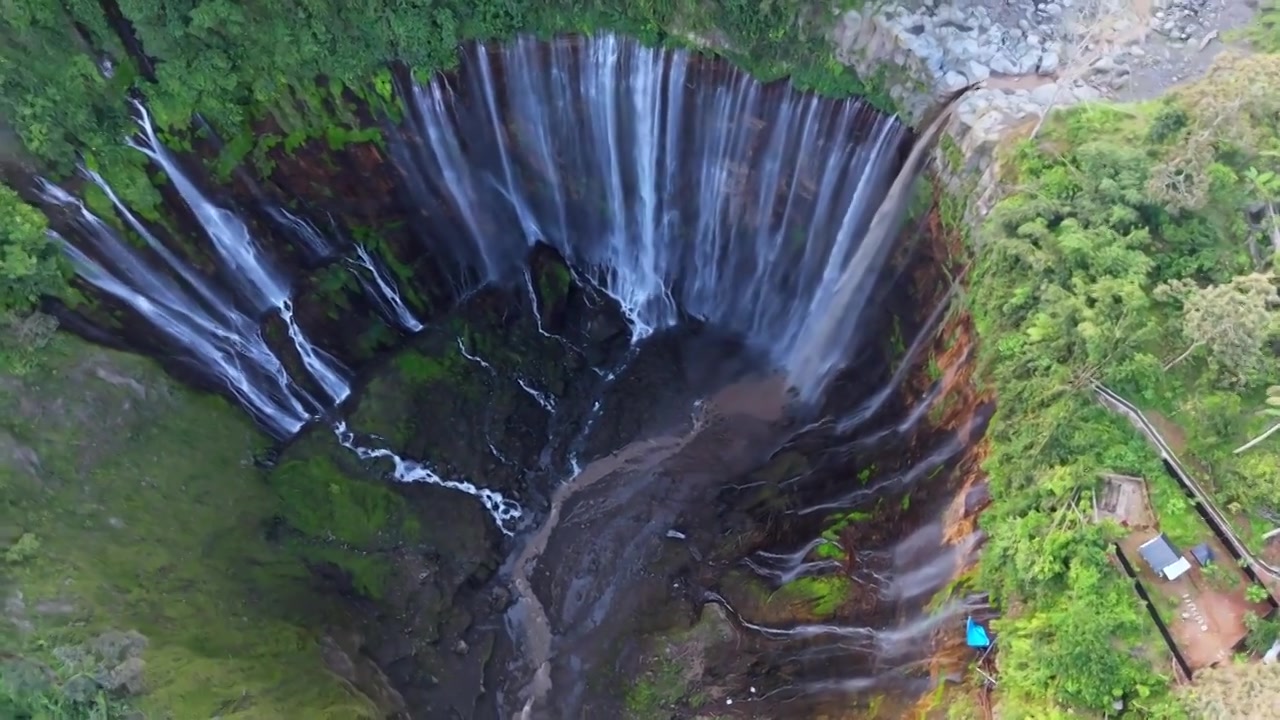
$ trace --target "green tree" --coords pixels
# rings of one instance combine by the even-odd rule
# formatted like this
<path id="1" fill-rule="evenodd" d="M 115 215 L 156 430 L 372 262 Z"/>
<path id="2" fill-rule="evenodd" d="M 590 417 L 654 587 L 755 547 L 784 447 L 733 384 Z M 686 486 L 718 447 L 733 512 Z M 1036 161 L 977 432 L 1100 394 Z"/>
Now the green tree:
<path id="1" fill-rule="evenodd" d="M 1274 417 L 1280 417 L 1280 386 L 1272 386 L 1267 389 L 1266 403 L 1268 407 L 1261 409 L 1258 414 Z M 1233 453 L 1238 455 L 1261 443 L 1278 430 L 1280 430 L 1280 421 L 1270 426 L 1267 430 L 1243 445 L 1235 449 Z"/>
<path id="2" fill-rule="evenodd" d="M 1275 643 L 1280 642 L 1280 618 L 1273 617 L 1268 619 L 1250 611 L 1245 617 L 1245 626 L 1248 633 L 1245 642 L 1248 649 L 1256 653 L 1266 653 Z"/>
<path id="3" fill-rule="evenodd" d="M 1199 347 L 1205 347 L 1209 353 L 1211 366 L 1217 375 L 1232 384 L 1244 385 L 1267 374 L 1275 363 L 1267 345 L 1277 330 L 1274 310 L 1280 303 L 1280 296 L 1269 274 L 1254 273 L 1233 278 L 1228 283 L 1200 287 L 1187 280 L 1178 280 L 1156 287 L 1155 297 L 1170 296 L 1182 300 L 1181 333 L 1190 344 L 1185 351 L 1165 365 L 1166 370 L 1183 360 Z"/>
<path id="4" fill-rule="evenodd" d="M 8 186 L 0 185 L 0 232 L 0 276 L 4 281 L 0 288 L 0 310 L 12 313 L 25 314 L 32 310 L 42 295 L 53 295 L 63 291 L 66 282 L 65 268 L 60 251 L 50 238 L 47 220 L 43 213 L 26 203 Z"/>
<path id="5" fill-rule="evenodd" d="M 1280 201 L 1280 176 L 1271 171 L 1260 171 L 1255 167 L 1249 167 L 1244 175 L 1255 195 L 1262 204 L 1265 211 L 1263 228 L 1270 242 L 1273 257 L 1280 253 L 1280 216 L 1277 215 L 1276 206 Z M 1276 151 L 1264 151 L 1264 154 L 1274 157 L 1280 156 Z"/>
<path id="6" fill-rule="evenodd" d="M 1116 571 L 1105 563 L 1074 562 L 1068 571 L 1070 588 L 1051 608 L 1038 613 L 1032 621 L 1018 624 L 1001 636 L 1001 678 L 1015 693 L 1035 695 L 1046 691 L 1062 704 L 1107 710 L 1115 700 L 1127 697 L 1145 697 L 1162 682 L 1142 660 L 1125 651 L 1119 642 L 1139 631 L 1148 618 L 1142 617 L 1138 599 L 1124 584 L 1116 585 L 1108 575 Z"/>
<path id="7" fill-rule="evenodd" d="M 46 217 L 35 208 L 27 204 L 8 186 L 0 184 L 0 246 L 0 321 L 0 365 L 9 372 L 24 373 L 36 365 L 38 352 L 50 339 L 58 324 L 53 318 L 35 309 L 41 296 L 62 294 L 67 288 L 67 268 L 59 249 L 50 237 Z"/>

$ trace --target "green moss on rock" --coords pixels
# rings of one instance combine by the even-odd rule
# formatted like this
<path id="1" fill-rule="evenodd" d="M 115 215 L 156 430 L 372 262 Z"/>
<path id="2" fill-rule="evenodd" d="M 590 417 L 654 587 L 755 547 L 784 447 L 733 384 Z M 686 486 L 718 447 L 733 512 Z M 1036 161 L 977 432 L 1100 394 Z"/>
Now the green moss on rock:
<path id="1" fill-rule="evenodd" d="M 304 460 L 290 461 L 277 468 L 271 475 L 270 483 L 279 495 L 283 516 L 291 526 L 307 535 L 332 538 L 341 543 L 362 547 L 374 547 L 389 540 L 415 537 L 419 530 L 418 522 L 406 512 L 403 499 L 387 487 L 350 479 L 327 458 L 314 457 Z"/>
<path id="2" fill-rule="evenodd" d="M 280 500 L 280 517 L 294 533 L 285 543 L 309 563 L 328 563 L 344 571 L 358 591 L 372 598 L 381 597 L 393 571 L 388 551 L 408 542 L 414 542 L 421 536 L 421 526 L 409 511 L 402 497 L 386 486 L 354 479 L 344 473 L 326 456 L 314 456 L 287 462 L 272 471 L 269 482 Z"/>
<path id="3" fill-rule="evenodd" d="M 826 617 L 834 615 L 852 596 L 852 581 L 846 575 L 837 575 L 806 577 L 797 578 L 779 589 L 777 598 L 806 605 L 815 616 Z"/>
<path id="4" fill-rule="evenodd" d="M 572 285 L 572 276 L 567 266 L 560 262 L 545 263 L 539 275 L 538 283 L 541 305 L 551 308 L 560 306 L 564 301 Z"/>
<path id="5" fill-rule="evenodd" d="M 395 364 L 405 382 L 412 384 L 425 384 L 454 378 L 465 369 L 464 360 L 456 346 L 446 346 L 440 351 L 435 353 L 420 347 L 403 352 L 396 357 Z"/>
<path id="6" fill-rule="evenodd" d="M 733 630 L 721 607 L 707 604 L 693 625 L 648 638 L 640 659 L 640 666 L 625 696 L 623 715 L 628 720 L 666 720 L 672 717 L 714 717 L 703 712 L 703 707 L 720 700 L 725 689 L 710 683 L 704 672 L 709 665 L 716 665 L 720 656 L 733 652 Z"/>
<path id="7" fill-rule="evenodd" d="M 227 402 L 179 388 L 151 363 L 59 336 L 41 369 L 21 378 L 0 375 L 0 546 L 11 547 L 26 533 L 39 538 L 39 548 L 20 564 L 0 565 L 0 646 L 25 661 L 48 669 L 51 685 L 40 697 L 62 697 L 57 684 L 72 679 L 56 648 L 84 646 L 108 630 L 136 630 L 148 643 L 139 657 L 142 688 L 128 702 L 153 717 L 316 718 L 375 718 L 371 704 L 339 683 L 323 666 L 313 628 L 336 611 L 313 593 L 305 565 L 285 548 L 267 543 L 263 531 L 279 504 L 251 461 L 265 439 Z M 0 708 L 20 702 L 0 691 Z"/>

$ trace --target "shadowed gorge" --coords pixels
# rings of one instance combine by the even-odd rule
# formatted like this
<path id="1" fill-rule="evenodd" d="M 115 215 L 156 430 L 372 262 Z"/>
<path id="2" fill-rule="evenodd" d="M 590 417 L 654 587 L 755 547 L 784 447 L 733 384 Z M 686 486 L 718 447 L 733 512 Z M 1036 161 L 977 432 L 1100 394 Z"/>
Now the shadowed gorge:
<path id="1" fill-rule="evenodd" d="M 21 168 L 24 192 L 50 216 L 50 236 L 74 268 L 76 293 L 48 305 L 66 327 L 88 339 L 154 356 L 175 376 L 240 405 L 275 442 L 252 459 L 278 505 L 257 532 L 274 549 L 299 560 L 326 607 L 296 613 L 318 631 L 324 664 L 382 717 L 544 718 L 644 716 L 628 679 L 642 664 L 641 639 L 704 619 L 686 709 L 729 705 L 757 717 L 803 717 L 847 704 L 889 717 L 942 679 L 941 635 L 986 605 L 952 584 L 982 539 L 961 492 L 992 406 L 962 379 L 969 352 L 955 298 L 937 183 L 923 173 L 955 97 L 915 132 L 859 99 L 834 100 L 754 78 L 723 60 L 602 33 L 463 45 L 457 71 L 422 77 L 399 67 L 381 78 L 376 102 L 359 100 L 345 138 L 303 139 L 228 158 L 239 139 L 165 132 L 145 92 L 128 104 L 136 123 L 125 141 L 140 175 L 109 175 L 87 156 L 60 182 Z M 942 342 L 958 350 L 943 373 L 927 366 Z M 254 131 L 268 138 L 279 116 Z"/>

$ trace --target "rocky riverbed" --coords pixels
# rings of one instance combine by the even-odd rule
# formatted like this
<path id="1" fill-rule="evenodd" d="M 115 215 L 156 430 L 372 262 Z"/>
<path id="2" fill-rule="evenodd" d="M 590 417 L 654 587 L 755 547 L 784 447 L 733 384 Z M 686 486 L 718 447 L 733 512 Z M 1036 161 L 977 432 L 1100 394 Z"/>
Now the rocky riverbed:
<path id="1" fill-rule="evenodd" d="M 1203 70 L 1224 47 L 1231 31 L 1246 24 L 1254 11 L 1247 0 L 1140 0 L 1131 4 L 1110 0 L 1066 0 L 986 3 L 926 0 L 843 12 L 831 36 L 842 60 L 869 76 L 887 62 L 900 69 L 901 77 L 891 78 L 891 94 L 917 119 L 938 97 L 973 83 L 984 84 L 965 98 L 957 111 L 958 131 L 954 133 L 968 152 L 993 141 L 1014 126 L 1035 122 L 1052 108 L 1105 98 L 1129 100 L 1150 98 Z"/>

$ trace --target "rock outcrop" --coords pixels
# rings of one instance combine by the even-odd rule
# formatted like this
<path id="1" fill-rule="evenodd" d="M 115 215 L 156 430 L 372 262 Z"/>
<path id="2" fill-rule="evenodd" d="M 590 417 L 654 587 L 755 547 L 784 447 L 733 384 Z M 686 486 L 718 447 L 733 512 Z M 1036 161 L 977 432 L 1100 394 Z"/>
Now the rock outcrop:
<path id="1" fill-rule="evenodd" d="M 1048 111 L 1081 102 L 1118 96 L 1127 99 L 1152 97 L 1207 64 L 1215 52 L 1205 49 L 1217 38 L 1219 30 L 1241 25 L 1251 13 L 1246 6 L 1232 3 L 1214 7 L 1203 0 L 1159 0 L 1148 7 L 1094 0 L 983 3 L 971 1 L 910 0 L 841 11 L 830 35 L 838 59 L 865 77 L 881 77 L 906 117 L 914 123 L 947 94 L 972 83 L 982 83 L 960 104 L 950 131 L 964 162 L 940 165 L 952 186 L 981 199 L 971 209 L 984 213 L 995 184 L 990 168 L 996 143 L 1014 128 L 1034 128 Z"/>

